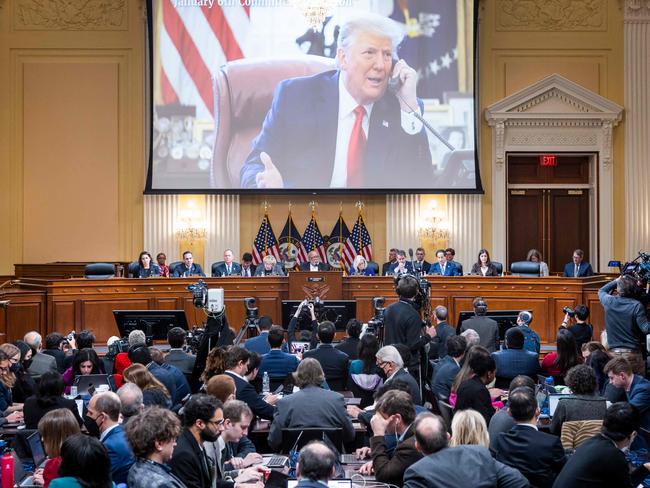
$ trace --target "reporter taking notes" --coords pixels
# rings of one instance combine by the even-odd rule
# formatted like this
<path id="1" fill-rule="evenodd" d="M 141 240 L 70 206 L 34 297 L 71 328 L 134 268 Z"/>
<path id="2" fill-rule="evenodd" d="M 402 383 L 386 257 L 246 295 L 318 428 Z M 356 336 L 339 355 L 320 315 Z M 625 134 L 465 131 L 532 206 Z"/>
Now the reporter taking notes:
<path id="1" fill-rule="evenodd" d="M 392 20 L 373 14 L 347 21 L 341 26 L 336 59 L 339 69 L 307 77 L 284 80 L 278 87 L 260 133 L 254 141 L 252 150 L 241 170 L 241 188 L 388 188 L 396 185 L 388 175 L 393 173 L 397 164 L 405 174 L 416 174 L 420 182 L 430 182 L 433 177 L 433 167 L 427 137 L 422 124 L 411 112 L 423 109 L 416 95 L 417 73 L 403 60 L 394 61 L 397 43 L 402 39 Z M 389 90 L 389 79 L 394 90 Z"/>

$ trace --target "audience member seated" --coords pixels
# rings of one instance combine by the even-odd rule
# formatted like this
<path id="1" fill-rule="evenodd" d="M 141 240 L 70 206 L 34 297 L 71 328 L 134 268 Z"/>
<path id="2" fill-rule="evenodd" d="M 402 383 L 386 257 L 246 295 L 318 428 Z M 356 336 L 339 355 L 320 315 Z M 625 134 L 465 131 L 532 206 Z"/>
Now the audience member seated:
<path id="1" fill-rule="evenodd" d="M 279 326 L 273 326 L 268 334 L 268 342 L 270 346 L 270 351 L 263 355 L 259 369 L 258 376 L 262 376 L 266 372 L 271 380 L 283 380 L 288 375 L 292 373 L 297 369 L 299 361 L 295 355 L 286 353 L 281 350 L 284 337 L 284 330 Z"/>
<path id="2" fill-rule="evenodd" d="M 588 365 L 577 365 L 570 369 L 565 376 L 566 384 L 571 390 L 572 395 L 564 395 L 560 398 L 554 413 L 550 427 L 550 432 L 556 435 L 561 433 L 563 423 L 571 421 L 602 420 L 605 416 L 607 407 L 605 398 L 597 394 L 597 389 L 596 378 L 593 370 Z"/>
<path id="3" fill-rule="evenodd" d="M 542 260 L 542 256 L 540 252 L 536 249 L 530 249 L 526 256 L 526 260 L 529 261 L 539 263 L 540 267 L 540 277 L 549 276 L 549 269 L 547 264 Z"/>
<path id="4" fill-rule="evenodd" d="M 508 412 L 507 407 L 505 407 L 498 410 L 492 417 L 488 425 L 489 443 L 490 450 L 494 455 L 495 449 L 496 441 L 501 433 L 507 432 L 517 424 Z M 515 377 L 510 383 L 508 392 L 509 396 L 515 389 L 522 387 L 527 387 L 534 391 L 536 387 L 536 381 L 527 376 L 521 375 Z"/>
<path id="5" fill-rule="evenodd" d="M 292 342 L 296 340 L 295 335 L 296 329 L 301 332 L 304 331 L 309 331 L 312 336 L 312 341 L 309 343 L 311 348 L 315 347 L 317 340 L 316 338 L 318 323 L 315 315 L 313 303 L 309 303 L 307 300 L 303 300 L 298 306 L 294 314 L 290 320 L 287 331 L 287 340 L 288 352 L 293 352 L 291 346 Z"/>
<path id="6" fill-rule="evenodd" d="M 10 369 L 10 358 L 5 352 L 0 350 L 0 412 L 2 412 L 6 415 L 16 411 L 23 411 L 23 403 L 13 403 L 12 396 L 12 389 L 16 381 L 15 376 Z"/>
<path id="7" fill-rule="evenodd" d="M 399 251 L 395 248 L 391 248 L 389 251 L 388 257 L 388 261 L 382 264 L 381 274 L 382 276 L 386 276 L 390 274 L 390 269 L 392 265 L 396 263 L 397 259 L 397 251 Z"/>
<path id="8" fill-rule="evenodd" d="M 52 332 L 45 337 L 45 349 L 41 352 L 44 354 L 54 358 L 56 362 L 56 367 L 59 372 L 63 374 L 67 368 L 65 367 L 66 351 L 69 347 L 69 343 L 66 337 L 57 332 Z"/>
<path id="9" fill-rule="evenodd" d="M 251 409 L 256 416 L 263 419 L 272 420 L 275 412 L 275 405 L 280 398 L 275 395 L 267 395 L 264 399 L 260 396 L 252 385 L 246 380 L 245 376 L 248 370 L 248 364 L 251 353 L 242 347 L 238 346 L 232 346 L 226 354 L 224 364 L 225 370 L 225 374 L 229 375 L 235 382 L 237 399 L 246 403 Z"/>
<path id="10" fill-rule="evenodd" d="M 329 267 L 328 263 L 322 262 L 319 252 L 316 250 L 311 250 L 308 254 L 308 261 L 300 263 L 300 271 L 329 271 Z"/>
<path id="11" fill-rule="evenodd" d="M 589 309 L 586 305 L 580 304 L 574 308 L 574 316 L 575 324 L 570 325 L 571 318 L 567 312 L 560 327 L 565 327 L 572 332 L 575 338 L 578 349 L 580 352 L 582 350 L 582 346 L 592 340 L 593 332 L 593 328 L 592 324 L 587 323 L 590 313 Z"/>
<path id="12" fill-rule="evenodd" d="M 532 486 L 543 488 L 551 488 L 556 477 L 563 467 L 566 461 L 566 457 L 560 439 L 556 436 L 538 431 L 537 426 L 537 420 L 539 413 L 534 391 L 525 387 L 514 389 L 508 400 L 508 411 L 513 418 L 516 424 L 510 431 L 500 434 L 495 445 L 496 460 L 519 470 L 528 480 Z"/>
<path id="13" fill-rule="evenodd" d="M 129 419 L 142 412 L 145 408 L 142 390 L 134 383 L 126 383 L 118 389 L 117 394 L 120 400 L 121 408 L 120 412 L 122 417 L 122 422 L 125 426 L 129 420 Z"/>
<path id="14" fill-rule="evenodd" d="M 52 480 L 58 477 L 58 471 L 61 460 L 61 446 L 66 439 L 71 436 L 80 433 L 80 427 L 77 420 L 67 407 L 50 411 L 42 417 L 38 424 L 38 429 L 43 445 L 44 451 L 47 457 L 47 461 L 42 469 L 37 469 L 34 474 L 35 484 L 41 485 L 48 488 Z"/>
<path id="15" fill-rule="evenodd" d="M 58 369 L 57 366 L 56 359 L 51 356 L 47 355 L 42 352 L 42 337 L 38 332 L 33 331 L 26 333 L 23 339 L 30 347 L 32 350 L 32 362 L 27 372 L 36 380 L 46 371 L 53 371 Z"/>
<path id="16" fill-rule="evenodd" d="M 490 356 L 489 352 L 480 346 L 476 346 L 472 349 L 473 353 L 468 359 L 468 365 L 472 373 L 469 378 L 461 383 L 458 388 L 455 406 L 456 411 L 471 409 L 478 411 L 484 418 L 487 425 L 495 411 L 490 393 L 486 385 L 490 384 L 495 378 L 496 367 L 494 359 Z"/>
<path id="17" fill-rule="evenodd" d="M 71 399 L 67 399 L 63 397 L 65 386 L 61 375 L 56 371 L 49 371 L 42 375 L 38 383 L 35 395 L 25 400 L 24 408 L 24 416 L 25 424 L 27 429 L 36 429 L 41 419 L 50 411 L 63 408 L 68 409 L 73 415 L 80 427 L 84 424 L 79 414 L 76 402 Z"/>
<path id="18" fill-rule="evenodd" d="M 486 448 L 476 445 L 462 445 L 454 447 L 448 447 L 448 437 L 444 423 L 441 418 L 429 413 L 424 413 L 417 416 L 414 426 L 416 441 L 416 448 L 423 454 L 423 458 L 408 468 L 404 475 L 404 488 L 456 488 L 460 487 L 491 488 L 503 487 L 514 488 L 527 488 L 529 485 L 526 479 L 515 469 L 509 467 L 493 459 Z"/>
<path id="19" fill-rule="evenodd" d="M 215 397 L 225 404 L 229 401 L 236 399 L 236 387 L 234 379 L 231 376 L 224 374 L 212 376 L 208 382 L 206 388 L 206 393 Z"/>
<path id="20" fill-rule="evenodd" d="M 481 249 L 478 254 L 478 259 L 473 265 L 470 272 L 471 275 L 486 276 L 499 276 L 500 274 L 496 266 L 492 263 L 490 259 L 489 252 L 485 249 Z"/>
<path id="21" fill-rule="evenodd" d="M 65 393 L 69 395 L 71 386 L 73 386 L 78 376 L 85 376 L 93 374 L 99 374 L 103 373 L 103 366 L 96 352 L 92 349 L 83 349 L 78 352 L 71 367 L 67 369 L 63 375 L 63 379 L 66 386 Z"/>
<path id="22" fill-rule="evenodd" d="M 186 488 L 185 484 L 171 472 L 167 464 L 171 459 L 176 441 L 181 431 L 180 423 L 177 417 L 170 411 L 156 407 L 152 407 L 134 416 L 126 425 L 125 429 L 127 438 L 133 450 L 136 460 L 129 470 L 127 481 L 128 488 Z"/>
<path id="23" fill-rule="evenodd" d="M 193 262 L 193 254 L 189 251 L 185 251 L 182 256 L 183 260 L 183 263 L 175 267 L 175 268 L 172 272 L 172 277 L 189 277 L 193 276 L 206 277 L 200 265 Z"/>
<path id="24" fill-rule="evenodd" d="M 333 347 L 332 342 L 334 338 L 336 330 L 334 324 L 329 321 L 324 321 L 319 324 L 317 331 L 319 342 L 317 348 L 304 353 L 302 357 L 316 359 L 320 364 L 324 372 L 326 381 L 331 390 L 342 391 L 346 389 L 347 378 L 349 367 L 349 358 L 347 354 Z"/>
<path id="25" fill-rule="evenodd" d="M 480 344 L 490 352 L 494 352 L 498 350 L 499 338 L 499 331 L 497 322 L 492 319 L 485 316 L 488 309 L 487 302 L 481 297 L 475 297 L 472 304 L 474 309 L 475 316 L 471 318 L 464 320 L 461 325 L 461 333 L 471 328 L 477 333 L 480 339 Z"/>
<path id="26" fill-rule="evenodd" d="M 257 385 L 256 390 L 261 391 L 262 387 L 262 378 L 258 377 L 258 373 L 262 358 L 261 355 L 256 352 L 250 352 L 250 355 L 247 366 L 247 369 L 244 375 L 245 380 L 250 384 Z"/>
<path id="27" fill-rule="evenodd" d="M 346 331 L 347 337 L 337 344 L 334 347 L 347 355 L 350 361 L 356 360 L 358 357 L 358 351 L 360 340 L 359 338 L 361 333 L 363 324 L 355 318 L 351 318 L 346 325 Z"/>
<path id="28" fill-rule="evenodd" d="M 257 266 L 255 272 L 255 276 L 285 276 L 284 272 L 281 265 L 277 263 L 277 261 L 275 257 L 269 254 L 264 257 L 262 261 L 262 264 Z"/>
<path id="29" fill-rule="evenodd" d="M 564 270 L 564 277 L 586 277 L 594 275 L 591 264 L 583 261 L 584 257 L 584 252 L 580 249 L 576 249 L 573 253 L 573 258 L 572 262 L 566 264 Z"/>
<path id="30" fill-rule="evenodd" d="M 124 381 L 136 384 L 142 390 L 143 398 L 143 404 L 146 406 L 156 405 L 165 408 L 172 408 L 171 396 L 168 390 L 147 368 L 140 364 L 133 364 L 124 371 Z"/>
<path id="31" fill-rule="evenodd" d="M 370 422 L 373 434 L 370 440 L 370 455 L 373 459 L 360 469 L 360 473 L 366 475 L 374 474 L 376 481 L 402 487 L 404 472 L 408 467 L 422 458 L 422 454 L 415 448 L 415 441 L 413 425 L 416 416 L 415 405 L 411 397 L 407 392 L 392 390 L 383 394 L 376 403 L 375 413 Z M 386 443 L 386 436 L 389 432 L 397 438 L 397 447 L 392 446 L 389 454 Z"/>
<path id="32" fill-rule="evenodd" d="M 86 427 L 92 422 L 92 430 L 98 429 L 100 440 L 107 450 L 110 459 L 112 480 L 117 484 L 126 483 L 129 470 L 134 462 L 134 457 L 122 426 L 119 421 L 121 407 L 119 398 L 115 392 L 102 392 L 93 396 L 88 403 L 86 416 L 87 420 Z"/>
<path id="33" fill-rule="evenodd" d="M 629 361 L 622 357 L 616 357 L 607 363 L 604 370 L 613 386 L 623 389 L 626 393 L 628 402 L 632 405 L 637 408 L 640 416 L 641 427 L 650 431 L 650 381 L 639 375 L 633 373 L 633 368 Z"/>
<path id="34" fill-rule="evenodd" d="M 447 323 L 448 315 L 448 311 L 446 307 L 439 305 L 434 310 L 435 326 L 436 332 L 435 336 L 431 339 L 430 344 L 429 359 L 441 359 L 447 356 L 447 351 L 446 344 L 449 337 L 456 335 L 456 329 L 451 326 Z"/>
<path id="35" fill-rule="evenodd" d="M 256 267 L 253 263 L 253 257 L 251 253 L 246 252 L 242 255 L 241 270 L 241 276 L 246 277 L 253 277 L 255 273 Z"/>
<path id="36" fill-rule="evenodd" d="M 126 368 L 132 364 L 131 360 L 129 358 L 128 352 L 121 352 L 116 355 L 114 363 L 114 374 L 121 376 Z M 140 346 L 146 343 L 146 337 L 144 331 L 135 329 L 131 331 L 128 336 L 129 350 Z"/>
<path id="37" fill-rule="evenodd" d="M 170 346 L 169 352 L 165 355 L 164 362 L 178 368 L 186 377 L 190 377 L 194 367 L 196 356 L 185 352 L 183 348 L 186 344 L 187 332 L 179 327 L 174 327 L 168 331 L 167 339 Z"/>
<path id="38" fill-rule="evenodd" d="M 361 255 L 357 255 L 354 260 L 349 270 L 349 276 L 375 276 L 375 272 L 372 268 L 368 266 L 367 260 Z"/>
<path id="39" fill-rule="evenodd" d="M 519 328 L 513 327 L 506 332 L 505 339 L 505 343 L 506 349 L 492 353 L 494 359 L 496 364 L 497 377 L 495 386 L 498 388 L 507 388 L 513 378 L 519 375 L 526 375 L 536 379 L 536 375 L 540 373 L 540 368 L 539 359 L 537 354 L 523 349 L 524 345 L 524 336 Z"/>
<path id="40" fill-rule="evenodd" d="M 146 251 L 142 251 L 139 256 L 138 261 L 138 266 L 139 267 L 135 268 L 132 278 L 143 278 L 156 277 L 161 275 L 161 269 L 157 264 L 153 263 L 152 258 L 150 253 Z"/>
<path id="41" fill-rule="evenodd" d="M 248 339 L 245 341 L 244 346 L 247 350 L 257 353 L 261 355 L 268 353 L 271 349 L 268 339 L 269 331 L 273 325 L 271 317 L 267 316 L 263 316 L 259 318 L 259 335 Z"/>
<path id="42" fill-rule="evenodd" d="M 553 488 L 631 488 L 639 486 L 645 478 L 650 475 L 650 462 L 644 463 L 631 472 L 626 458 L 625 451 L 632 443 L 640 424 L 640 419 L 638 410 L 625 401 L 611 405 L 607 410 L 600 433 L 581 445 L 569 459 L 555 481 Z"/>
<path id="43" fill-rule="evenodd" d="M 587 357 L 586 364 L 592 368 L 596 377 L 598 388 L 598 393 L 611 403 L 615 403 L 628 400 L 627 399 L 625 391 L 621 388 L 617 388 L 610 382 L 608 377 L 604 370 L 605 366 L 612 358 L 606 351 L 596 350 Z"/>
<path id="44" fill-rule="evenodd" d="M 86 330 L 82 330 L 73 337 L 70 338 L 71 342 L 69 344 L 71 348 L 66 355 L 64 359 L 64 368 L 67 369 L 72 366 L 75 357 L 79 350 L 88 348 L 93 349 L 96 338 L 92 331 Z"/>
<path id="45" fill-rule="evenodd" d="M 176 366 L 165 362 L 165 357 L 161 350 L 155 347 L 150 347 L 149 349 L 153 362 L 164 369 L 172 375 L 176 388 L 176 389 L 172 396 L 176 405 L 183 402 L 181 401 L 191 394 L 190 386 L 186 377 Z"/>
<path id="46" fill-rule="evenodd" d="M 33 378 L 28 374 L 23 366 L 25 362 L 23 352 L 31 357 L 32 352 L 28 345 L 22 341 L 17 341 L 23 345 L 22 349 L 13 344 L 7 343 L 0 345 L 0 351 L 2 351 L 9 357 L 10 365 L 10 372 L 7 378 L 11 384 L 10 376 L 13 375 L 13 386 L 11 387 L 12 399 L 13 403 L 21 404 L 25 402 L 26 398 L 34 394 L 36 386 Z"/>
<path id="47" fill-rule="evenodd" d="M 487 448 L 489 447 L 488 427 L 483 416 L 475 410 L 467 409 L 458 412 L 454 415 L 451 426 L 452 434 L 450 440 L 450 446 L 454 447 L 462 445 L 478 445 Z"/>
<path id="48" fill-rule="evenodd" d="M 547 354 L 541 364 L 542 369 L 545 375 L 549 376 L 553 376 L 556 385 L 561 385 L 565 384 L 564 376 L 573 366 L 582 363 L 583 359 L 578 354 L 574 335 L 566 329 L 560 329 L 557 333 L 557 337 L 556 342 L 557 346 L 556 350 Z"/>
<path id="49" fill-rule="evenodd" d="M 467 347 L 467 341 L 464 336 L 449 336 L 446 342 L 447 355 L 438 362 L 435 369 L 432 384 L 432 389 L 437 398 L 448 402 L 451 390 L 454 379 L 460 370 L 460 365 L 464 358 Z"/>
<path id="50" fill-rule="evenodd" d="M 328 485 L 328 481 L 334 477 L 335 471 L 335 466 L 338 461 L 334 452 L 322 441 L 311 441 L 304 447 L 300 451 L 296 468 L 296 476 L 299 480 L 296 488 L 321 488 Z"/>
<path id="51" fill-rule="evenodd" d="M 170 396 L 172 406 L 178 404 L 183 399 L 178 397 L 177 396 L 178 390 L 176 386 L 176 381 L 173 373 L 154 362 L 149 349 L 145 344 L 138 345 L 129 349 L 129 358 L 133 364 L 142 364 L 158 381 L 164 385 Z"/>
<path id="52" fill-rule="evenodd" d="M 345 403 L 342 395 L 334 391 L 322 389 L 325 376 L 319 362 L 312 358 L 306 358 L 301 361 L 295 374 L 295 384 L 301 390 L 281 399 L 277 405 L 277 413 L 273 419 L 268 436 L 269 446 L 276 451 L 280 449 L 282 441 L 282 429 L 289 428 L 342 428 L 344 442 L 351 442 L 355 436 L 354 428 L 346 413 Z"/>
<path id="53" fill-rule="evenodd" d="M 415 379 L 404 367 L 404 361 L 398 350 L 395 346 L 384 346 L 376 353 L 376 363 L 379 368 L 384 374 L 386 378 L 384 384 L 387 385 L 393 381 L 398 380 L 406 382 L 409 386 L 410 393 L 416 405 L 421 405 L 422 401 L 419 387 Z"/>
<path id="54" fill-rule="evenodd" d="M 158 253 L 156 258 L 158 267 L 159 267 L 160 271 L 160 276 L 164 277 L 168 277 L 170 276 L 170 272 L 169 267 L 166 263 L 166 258 L 167 260 L 165 253 L 161 252 L 159 253 Z"/>
<path id="55" fill-rule="evenodd" d="M 379 349 L 379 345 L 376 335 L 367 332 L 360 340 L 358 351 L 358 358 L 350 362 L 349 370 L 348 389 L 354 394 L 355 398 L 360 398 L 361 400 L 359 407 L 364 408 L 372 404 L 374 392 L 383 384 L 383 380 L 380 374 L 381 372 L 376 362 L 376 355 Z"/>
<path id="56" fill-rule="evenodd" d="M 223 374 L 225 371 L 225 360 L 228 350 L 228 346 L 223 346 L 221 347 L 215 347 L 210 350 L 206 359 L 205 368 L 201 375 L 200 379 L 203 384 L 203 389 L 212 376 Z"/>
<path id="57" fill-rule="evenodd" d="M 524 349 L 535 353 L 539 355 L 540 349 L 540 338 L 537 332 L 533 331 L 530 325 L 533 319 L 532 313 L 528 311 L 522 311 L 518 314 L 517 325 L 524 335 Z"/>
<path id="58" fill-rule="evenodd" d="M 111 468 L 110 459 L 106 449 L 97 438 L 81 434 L 75 434 L 65 440 L 61 447 L 61 461 L 58 472 L 59 476 L 50 483 L 50 488 L 75 488 L 82 487 L 105 488 L 116 487 L 111 480 Z"/>

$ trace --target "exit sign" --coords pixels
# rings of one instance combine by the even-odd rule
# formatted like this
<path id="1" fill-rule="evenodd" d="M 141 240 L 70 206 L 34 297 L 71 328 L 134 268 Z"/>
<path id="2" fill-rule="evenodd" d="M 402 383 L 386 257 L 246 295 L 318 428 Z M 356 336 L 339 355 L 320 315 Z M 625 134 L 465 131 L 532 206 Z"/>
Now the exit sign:
<path id="1" fill-rule="evenodd" d="M 557 162 L 556 155 L 548 154 L 543 154 L 545 155 L 540 155 L 540 166 L 547 167 L 553 167 L 557 166 Z"/>

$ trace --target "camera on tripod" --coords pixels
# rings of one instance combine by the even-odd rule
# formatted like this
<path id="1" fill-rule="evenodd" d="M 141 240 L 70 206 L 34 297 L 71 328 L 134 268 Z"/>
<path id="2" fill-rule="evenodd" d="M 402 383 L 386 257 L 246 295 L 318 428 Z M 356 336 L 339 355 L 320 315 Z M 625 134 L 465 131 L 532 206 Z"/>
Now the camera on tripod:
<path id="1" fill-rule="evenodd" d="M 385 297 L 374 297 L 372 300 L 372 304 L 374 312 L 374 316 L 367 323 L 366 332 L 371 333 L 379 337 L 384 325 L 384 321 L 385 307 L 384 308 L 385 301 Z"/>
<path id="2" fill-rule="evenodd" d="M 246 316 L 245 324 L 250 327 L 254 327 L 258 326 L 259 322 L 259 310 L 256 304 L 256 299 L 253 297 L 245 297 L 244 300 Z"/>
<path id="3" fill-rule="evenodd" d="M 209 313 L 221 313 L 224 309 L 225 305 L 224 300 L 224 292 L 223 288 L 217 288 L 209 289 L 207 285 L 203 280 L 199 280 L 196 284 L 191 284 L 187 286 L 187 290 L 192 292 L 192 303 L 196 308 L 205 309 Z"/>

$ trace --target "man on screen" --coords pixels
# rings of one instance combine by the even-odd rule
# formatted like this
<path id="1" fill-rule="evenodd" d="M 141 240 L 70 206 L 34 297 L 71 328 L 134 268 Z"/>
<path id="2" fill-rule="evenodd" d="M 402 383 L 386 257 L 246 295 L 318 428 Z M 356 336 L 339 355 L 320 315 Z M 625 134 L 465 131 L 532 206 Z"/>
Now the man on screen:
<path id="1" fill-rule="evenodd" d="M 307 77 L 284 80 L 278 87 L 260 133 L 254 141 L 252 150 L 241 170 L 241 187 L 246 188 L 357 188 L 426 187 L 434 175 L 426 133 L 412 112 L 421 109 L 416 93 L 417 73 L 402 60 L 393 63 L 399 36 L 392 21 L 379 15 L 370 14 L 347 22 L 341 26 L 336 60 L 339 69 Z M 401 167 L 404 178 L 396 182 L 392 176 L 396 167 Z M 392 77 L 394 89 L 387 88 Z"/>

